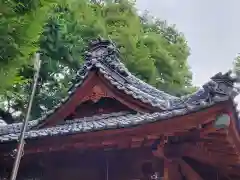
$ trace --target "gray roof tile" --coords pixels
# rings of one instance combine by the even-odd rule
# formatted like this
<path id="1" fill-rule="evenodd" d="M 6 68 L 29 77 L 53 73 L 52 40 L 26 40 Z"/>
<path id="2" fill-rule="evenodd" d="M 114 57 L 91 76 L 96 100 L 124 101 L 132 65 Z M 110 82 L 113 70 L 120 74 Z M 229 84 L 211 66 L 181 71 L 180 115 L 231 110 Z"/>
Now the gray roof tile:
<path id="1" fill-rule="evenodd" d="M 43 137 L 61 135 L 65 135 L 78 133 L 82 133 L 94 131 L 113 129 L 120 128 L 125 128 L 152 122 L 163 119 L 172 117 L 174 115 L 178 115 L 170 112 L 168 113 L 165 112 L 163 113 L 144 114 L 142 113 L 133 114 L 127 113 L 117 113 L 120 115 L 116 117 L 116 113 L 105 115 L 98 116 L 98 118 L 88 119 L 86 122 L 86 118 L 84 118 L 68 121 L 64 124 L 59 125 L 54 127 L 47 128 L 36 130 L 32 130 L 28 129 L 25 135 L 26 140 L 27 139 L 33 139 Z M 20 133 L 20 131 L 14 132 L 12 131 L 8 133 L 10 134 L 2 134 L 0 137 L 0 142 L 12 141 L 17 140 Z M 183 111 L 186 112 L 188 111 Z"/>
<path id="2" fill-rule="evenodd" d="M 34 130 L 28 129 L 25 135 L 25 139 L 33 139 L 46 137 L 53 136 L 66 135 L 79 133 L 83 133 L 95 131 L 114 129 L 123 128 L 128 128 L 137 126 L 158 121 L 165 120 L 169 119 L 173 117 L 185 115 L 189 113 L 195 112 L 201 109 L 209 107 L 215 104 L 213 103 L 207 103 L 195 107 L 190 110 L 186 108 L 172 110 L 161 112 L 151 113 L 141 113 L 133 114 L 125 112 L 106 114 L 105 115 L 93 116 L 92 119 L 88 118 L 89 119 L 84 118 L 68 121 L 64 124 L 58 125 L 54 127 L 47 128 Z M 19 136 L 20 132 L 19 130 L 14 132 L 9 130 L 9 133 L 0 135 L 0 142 L 16 141 Z"/>

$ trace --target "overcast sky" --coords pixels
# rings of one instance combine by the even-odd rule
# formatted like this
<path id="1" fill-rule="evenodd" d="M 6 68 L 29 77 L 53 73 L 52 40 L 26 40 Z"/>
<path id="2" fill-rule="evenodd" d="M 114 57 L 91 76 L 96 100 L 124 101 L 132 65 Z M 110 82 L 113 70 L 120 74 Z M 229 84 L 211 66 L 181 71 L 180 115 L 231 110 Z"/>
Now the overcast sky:
<path id="1" fill-rule="evenodd" d="M 232 66 L 233 60 L 237 53 L 240 53 L 240 0 L 137 0 L 137 6 L 139 10 L 148 10 L 151 14 L 164 20 L 171 24 L 176 24 L 177 29 L 184 33 L 191 49 L 191 55 L 188 60 L 193 74 L 193 84 L 200 85 L 208 81 L 211 76 L 220 71 L 224 72 L 233 67 Z"/>

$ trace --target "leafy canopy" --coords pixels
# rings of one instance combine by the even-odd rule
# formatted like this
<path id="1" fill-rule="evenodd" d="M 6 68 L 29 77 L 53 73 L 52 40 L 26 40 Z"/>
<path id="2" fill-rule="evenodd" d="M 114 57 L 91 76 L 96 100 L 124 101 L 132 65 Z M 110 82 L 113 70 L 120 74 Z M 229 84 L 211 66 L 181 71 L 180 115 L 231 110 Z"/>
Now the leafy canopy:
<path id="1" fill-rule="evenodd" d="M 0 80 L 1 84 L 0 87 L 0 92 L 5 92 L 5 89 L 22 80 L 22 77 L 17 75 L 22 66 L 30 63 L 29 60 L 31 55 L 38 50 L 38 41 L 44 25 L 50 6 L 55 2 L 52 0 L 30 0 L 32 1 L 24 0 L 2 0 L 0 3 Z"/>

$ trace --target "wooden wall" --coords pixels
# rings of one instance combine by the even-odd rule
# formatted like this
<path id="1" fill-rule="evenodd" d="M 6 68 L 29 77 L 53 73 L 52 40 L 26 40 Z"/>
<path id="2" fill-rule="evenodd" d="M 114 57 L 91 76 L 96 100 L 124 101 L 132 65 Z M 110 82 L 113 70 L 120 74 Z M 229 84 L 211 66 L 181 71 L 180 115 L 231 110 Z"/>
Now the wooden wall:
<path id="1" fill-rule="evenodd" d="M 42 177 L 39 179 L 50 180 L 106 180 L 127 180 L 146 179 L 143 172 L 150 174 L 157 171 L 162 175 L 163 165 L 162 161 L 153 156 L 150 149 L 132 149 L 130 150 L 104 151 L 94 151 L 82 153 L 76 151 L 72 151 L 59 153 L 43 154 L 29 158 L 25 158 L 22 164 L 21 171 L 19 175 L 26 177 L 27 174 L 37 174 Z"/>

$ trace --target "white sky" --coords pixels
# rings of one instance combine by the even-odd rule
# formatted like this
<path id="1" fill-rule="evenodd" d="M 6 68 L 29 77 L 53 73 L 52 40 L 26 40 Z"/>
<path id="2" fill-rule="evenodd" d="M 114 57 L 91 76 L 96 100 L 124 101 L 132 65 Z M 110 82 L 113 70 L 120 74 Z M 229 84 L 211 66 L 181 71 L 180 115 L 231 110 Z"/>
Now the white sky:
<path id="1" fill-rule="evenodd" d="M 193 73 L 193 83 L 196 85 L 201 85 L 209 80 L 211 76 L 220 71 L 224 72 L 232 68 L 233 60 L 236 54 L 240 52 L 240 25 L 239 21 L 240 15 L 240 0 L 137 0 L 137 8 L 142 11 L 147 9 L 151 15 L 158 17 L 163 20 L 167 20 L 168 23 L 172 24 L 176 24 L 177 29 L 185 34 L 186 38 L 191 49 L 191 55 L 188 60 L 190 66 Z"/>

